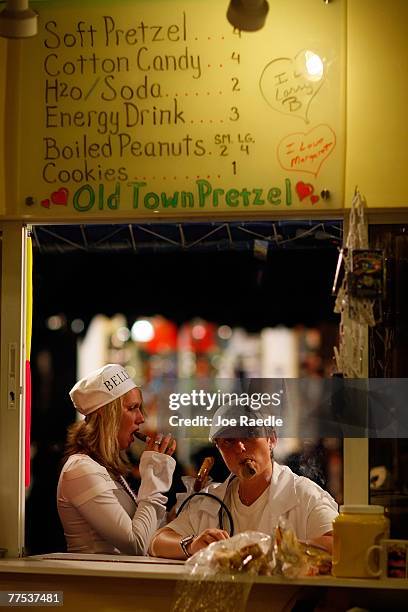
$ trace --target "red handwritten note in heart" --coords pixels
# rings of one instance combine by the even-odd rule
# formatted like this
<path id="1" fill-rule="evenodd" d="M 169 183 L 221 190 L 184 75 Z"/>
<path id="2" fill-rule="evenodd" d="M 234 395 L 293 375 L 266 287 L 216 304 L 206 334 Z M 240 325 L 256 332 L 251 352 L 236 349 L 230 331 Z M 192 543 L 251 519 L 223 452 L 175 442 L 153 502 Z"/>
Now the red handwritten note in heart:
<path id="1" fill-rule="evenodd" d="M 68 190 L 65 188 L 60 188 L 59 190 L 52 193 L 51 196 L 51 200 L 53 204 L 66 206 L 68 201 Z"/>
<path id="2" fill-rule="evenodd" d="M 333 130 L 327 125 L 321 124 L 306 133 L 302 132 L 298 132 L 290 134 L 281 140 L 277 149 L 277 154 L 278 160 L 282 168 L 287 170 L 307 172 L 317 176 L 322 165 L 332 152 L 336 143 L 336 136 Z"/>

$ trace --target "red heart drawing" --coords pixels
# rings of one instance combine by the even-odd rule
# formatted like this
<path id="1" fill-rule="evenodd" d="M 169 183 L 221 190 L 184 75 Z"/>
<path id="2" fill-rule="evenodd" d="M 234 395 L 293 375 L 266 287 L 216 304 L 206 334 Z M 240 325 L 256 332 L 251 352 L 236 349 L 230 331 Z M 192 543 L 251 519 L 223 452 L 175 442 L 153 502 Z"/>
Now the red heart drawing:
<path id="1" fill-rule="evenodd" d="M 314 188 L 311 184 L 307 184 L 302 181 L 299 181 L 296 185 L 296 191 L 301 202 L 304 198 L 305 198 L 312 195 L 314 190 Z"/>
<path id="2" fill-rule="evenodd" d="M 41 204 L 43 207 L 50 208 L 50 201 L 49 199 L 45 199 L 41 201 Z"/>
<path id="3" fill-rule="evenodd" d="M 59 190 L 52 193 L 51 196 L 51 200 L 53 204 L 66 206 L 67 205 L 68 195 L 68 190 L 65 188 L 60 188 Z"/>
<path id="4" fill-rule="evenodd" d="M 314 204 L 318 202 L 319 200 L 319 196 L 315 195 L 313 195 L 312 194 L 311 199 L 312 204 Z"/>

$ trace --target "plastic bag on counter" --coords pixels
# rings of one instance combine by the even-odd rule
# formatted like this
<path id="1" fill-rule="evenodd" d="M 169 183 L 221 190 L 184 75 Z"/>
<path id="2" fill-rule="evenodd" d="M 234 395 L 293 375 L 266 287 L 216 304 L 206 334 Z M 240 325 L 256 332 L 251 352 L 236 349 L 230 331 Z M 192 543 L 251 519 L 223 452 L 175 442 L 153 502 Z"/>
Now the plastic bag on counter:
<path id="1" fill-rule="evenodd" d="M 171 612 L 244 612 L 252 585 L 257 575 L 270 576 L 279 575 L 292 578 L 320 573 L 319 568 L 331 561 L 331 556 L 327 552 L 310 545 L 299 542 L 291 529 L 286 527 L 281 519 L 273 535 L 268 535 L 260 532 L 248 531 L 236 535 L 226 540 L 218 541 L 199 551 L 186 561 L 185 568 L 187 572 L 186 579 L 178 583 Z"/>
<path id="2" fill-rule="evenodd" d="M 290 578 L 327 574 L 331 574 L 331 564 L 332 558 L 330 553 L 319 547 L 308 543 L 300 542 L 291 528 L 287 528 L 285 520 L 281 518 L 275 530 L 274 553 L 274 558 L 275 564 L 273 573 Z"/>
<path id="3" fill-rule="evenodd" d="M 247 576 L 262 575 L 266 576 L 279 575 L 289 578 L 293 578 L 323 574 L 331 574 L 331 555 L 326 550 L 308 543 L 300 542 L 292 529 L 288 527 L 284 519 L 280 519 L 273 535 L 252 531 L 247 531 L 236 535 L 231 538 L 212 543 L 192 556 L 186 563 L 186 569 L 191 576 L 208 577 L 216 575 L 236 575 Z"/>
<path id="4" fill-rule="evenodd" d="M 186 569 L 194 576 L 207 576 L 224 574 L 261 575 L 272 575 L 274 566 L 273 545 L 273 537 L 263 533 L 251 531 L 245 531 L 226 540 L 218 541 L 199 551 L 186 562 Z"/>
<path id="5" fill-rule="evenodd" d="M 263 533 L 248 531 L 224 540 L 212 543 L 207 547 L 199 551 L 186 561 L 185 568 L 188 573 L 187 578 L 177 584 L 171 612 L 239 612 L 245 612 L 247 601 L 256 574 L 271 574 L 271 557 L 273 546 L 273 538 Z"/>
<path id="6" fill-rule="evenodd" d="M 282 575 L 288 578 L 295 578 L 301 576 L 307 575 L 307 561 L 297 538 L 292 529 L 286 528 L 284 520 L 280 520 L 278 525 L 275 530 L 275 543 L 274 547 L 275 565 L 275 574 Z"/>

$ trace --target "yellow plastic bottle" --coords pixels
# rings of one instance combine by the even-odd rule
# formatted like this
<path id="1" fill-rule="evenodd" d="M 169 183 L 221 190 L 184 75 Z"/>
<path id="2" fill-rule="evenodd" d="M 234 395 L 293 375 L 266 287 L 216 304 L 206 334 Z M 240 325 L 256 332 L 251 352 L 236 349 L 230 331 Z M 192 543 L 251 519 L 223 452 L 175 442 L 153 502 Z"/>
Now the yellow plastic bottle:
<path id="1" fill-rule="evenodd" d="M 341 505 L 340 513 L 333 523 L 333 555 L 332 574 L 337 577 L 347 577 L 372 578 L 367 569 L 366 555 L 369 548 L 384 538 L 388 538 L 390 525 L 389 520 L 384 514 L 384 507 L 377 505 Z"/>

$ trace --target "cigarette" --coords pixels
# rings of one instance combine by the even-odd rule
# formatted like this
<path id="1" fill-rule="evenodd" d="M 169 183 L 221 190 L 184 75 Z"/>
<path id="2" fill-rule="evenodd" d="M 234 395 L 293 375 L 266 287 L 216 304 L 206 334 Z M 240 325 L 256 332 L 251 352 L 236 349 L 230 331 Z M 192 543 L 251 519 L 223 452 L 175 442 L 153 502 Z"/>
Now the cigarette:
<path id="1" fill-rule="evenodd" d="M 247 479 L 251 478 L 256 475 L 257 471 L 253 461 L 250 459 L 246 459 L 242 467 L 242 473 L 243 477 Z"/>

